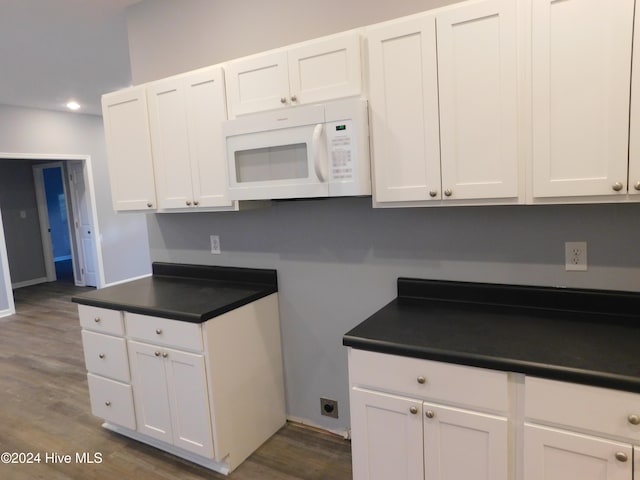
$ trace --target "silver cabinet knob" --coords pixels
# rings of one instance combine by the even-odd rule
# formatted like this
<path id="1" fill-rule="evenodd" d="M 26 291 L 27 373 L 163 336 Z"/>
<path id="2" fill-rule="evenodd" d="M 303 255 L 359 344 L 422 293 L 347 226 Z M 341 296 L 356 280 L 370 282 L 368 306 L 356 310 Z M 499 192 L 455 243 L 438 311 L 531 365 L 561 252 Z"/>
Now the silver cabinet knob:
<path id="1" fill-rule="evenodd" d="M 616 460 L 620 461 L 621 462 L 626 462 L 628 459 L 628 457 L 626 453 L 622 452 L 616 452 L 615 455 Z"/>
<path id="2" fill-rule="evenodd" d="M 628 422 L 633 425 L 640 425 L 640 416 L 636 414 L 630 414 L 628 417 Z"/>
<path id="3" fill-rule="evenodd" d="M 281 97 L 280 101 L 282 104 L 286 104 L 287 102 L 287 101 L 286 97 Z"/>
<path id="4" fill-rule="evenodd" d="M 450 197 L 452 195 L 452 191 L 451 189 L 448 189 L 444 190 L 444 192 L 445 196 Z"/>
<path id="5" fill-rule="evenodd" d="M 163 352 L 162 355 L 163 358 L 167 358 L 168 357 L 168 353 L 167 352 Z"/>
<path id="6" fill-rule="evenodd" d="M 418 376 L 417 378 L 417 382 L 420 384 L 425 384 L 426 382 L 426 378 L 423 376 Z"/>
<path id="7" fill-rule="evenodd" d="M 158 357 L 160 356 L 160 352 L 159 351 L 155 351 L 154 354 L 157 358 Z"/>
<path id="8" fill-rule="evenodd" d="M 192 202 L 189 200 L 187 200 L 186 203 L 187 206 L 191 206 Z"/>
<path id="9" fill-rule="evenodd" d="M 111 404 L 111 402 L 109 401 L 105 401 L 105 405 L 108 406 L 112 405 Z"/>
<path id="10" fill-rule="evenodd" d="M 148 202 L 147 205 L 147 207 L 151 208 L 152 206 L 153 208 L 153 204 L 150 202 Z"/>
<path id="11" fill-rule="evenodd" d="M 435 417 L 435 415 L 434 411 L 430 410 L 427 410 L 425 413 L 425 415 L 426 417 L 431 419 Z"/>
<path id="12" fill-rule="evenodd" d="M 435 197 L 437 196 L 437 191 L 435 190 L 430 190 L 429 193 L 430 197 L 434 198 Z"/>
<path id="13" fill-rule="evenodd" d="M 634 189 L 640 191 L 640 181 L 637 181 L 634 185 Z"/>
<path id="14" fill-rule="evenodd" d="M 199 201 L 198 200 L 194 200 L 193 204 L 196 206 L 199 205 Z"/>
<path id="15" fill-rule="evenodd" d="M 418 408 L 415 406 L 411 406 L 409 410 L 411 414 L 415 414 L 414 415 L 418 413 Z"/>
<path id="16" fill-rule="evenodd" d="M 104 359 L 105 358 L 105 354 L 103 353 L 101 353 L 98 355 L 100 359 Z"/>
<path id="17" fill-rule="evenodd" d="M 623 184 L 620 182 L 616 182 L 612 187 L 614 191 L 621 191 L 623 187 Z"/>
<path id="18" fill-rule="evenodd" d="M 101 318 L 99 317 L 95 317 L 94 320 L 95 323 L 99 323 L 101 320 Z"/>
<path id="19" fill-rule="evenodd" d="M 155 333 L 159 335 L 162 334 L 162 329 L 159 328 L 155 330 Z"/>
<path id="20" fill-rule="evenodd" d="M 296 95 L 292 95 L 291 98 L 291 102 L 297 102 L 298 100 Z"/>

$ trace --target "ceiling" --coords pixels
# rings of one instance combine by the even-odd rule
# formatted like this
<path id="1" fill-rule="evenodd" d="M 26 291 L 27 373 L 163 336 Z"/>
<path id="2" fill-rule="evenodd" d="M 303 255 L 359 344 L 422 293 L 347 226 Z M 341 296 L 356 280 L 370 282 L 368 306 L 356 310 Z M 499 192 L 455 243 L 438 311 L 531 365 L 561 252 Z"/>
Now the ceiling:
<path id="1" fill-rule="evenodd" d="M 142 0 L 0 0 L 0 104 L 4 104 L 63 111 L 67 111 L 66 104 L 71 98 L 81 105 L 79 113 L 100 115 L 100 95 L 131 85 L 131 77 L 125 12 L 128 6 L 137 3 Z"/>

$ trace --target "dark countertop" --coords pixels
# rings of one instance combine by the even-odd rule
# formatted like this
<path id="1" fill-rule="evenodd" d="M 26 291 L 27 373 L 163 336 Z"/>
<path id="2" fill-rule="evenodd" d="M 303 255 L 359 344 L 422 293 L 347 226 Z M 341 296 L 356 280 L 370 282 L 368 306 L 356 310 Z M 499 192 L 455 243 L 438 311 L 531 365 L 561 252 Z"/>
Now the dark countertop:
<path id="1" fill-rule="evenodd" d="M 542 287 L 532 287 L 452 282 L 399 278 L 398 283 L 398 297 L 345 335 L 342 343 L 353 348 L 521 373 L 536 376 L 636 392 L 640 392 L 640 315 L 640 293 Z"/>
<path id="2" fill-rule="evenodd" d="M 88 293 L 72 297 L 72 301 L 81 304 L 196 323 L 200 323 L 278 291 L 276 270 L 177 264 L 154 262 L 152 276 L 93 291 Z"/>

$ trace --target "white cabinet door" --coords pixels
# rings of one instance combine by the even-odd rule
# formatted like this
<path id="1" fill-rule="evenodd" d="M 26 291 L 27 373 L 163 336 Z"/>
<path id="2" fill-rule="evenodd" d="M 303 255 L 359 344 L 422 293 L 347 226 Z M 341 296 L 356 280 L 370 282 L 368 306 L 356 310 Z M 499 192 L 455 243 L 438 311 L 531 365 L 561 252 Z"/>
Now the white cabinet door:
<path id="1" fill-rule="evenodd" d="M 174 445 L 208 458 L 213 458 L 213 451 L 212 436 L 206 375 L 203 355 L 163 348 L 161 355 L 164 360 L 168 384 L 168 392 L 171 411 Z"/>
<path id="2" fill-rule="evenodd" d="M 565 480 L 569 479 L 592 480 L 631 480 L 633 472 L 632 449 L 630 445 L 566 431 L 529 424 L 525 424 L 524 480 Z M 626 457 L 626 462 L 615 459 L 617 455 Z"/>
<path id="3" fill-rule="evenodd" d="M 442 188 L 446 199 L 510 198 L 518 196 L 517 109 L 517 58 L 516 3 L 512 0 L 490 0 L 444 10 L 436 16 L 437 37 L 440 117 Z"/>
<path id="4" fill-rule="evenodd" d="M 168 381 L 160 347 L 141 343 L 129 340 L 128 345 L 137 424 L 137 428 L 139 432 L 168 443 L 173 443 L 172 424 L 168 388 Z"/>
<path id="5" fill-rule="evenodd" d="M 288 53 L 288 59 L 290 94 L 291 99 L 296 98 L 292 103 L 305 103 L 318 102 L 338 98 L 359 95 L 361 91 L 360 34 L 351 32 L 347 34 L 323 40 L 314 41 L 292 49 Z"/>
<path id="6" fill-rule="evenodd" d="M 154 175 L 147 110 L 147 103 L 144 87 L 138 87 L 103 95 L 102 106 L 113 206 L 115 210 L 147 210 L 156 206 Z"/>
<path id="7" fill-rule="evenodd" d="M 153 150 L 153 160 L 155 168 L 156 189 L 159 208 L 184 208 L 192 204 L 193 198 L 191 179 L 188 126 L 187 126 L 185 93 L 182 78 L 174 77 L 164 80 L 155 82 L 148 87 L 147 91 L 150 126 Z"/>
<path id="8" fill-rule="evenodd" d="M 198 207 L 232 207 L 233 203 L 228 197 L 228 184 L 226 151 L 222 129 L 222 124 L 227 118 L 224 78 L 222 69 L 218 67 L 197 71 L 185 77 L 187 117 L 189 137 L 189 152 L 191 160 L 191 171 L 194 202 L 198 202 Z"/>
<path id="9" fill-rule="evenodd" d="M 350 395 L 351 411 L 353 473 L 354 480 L 387 480 L 391 479 L 424 480 L 422 445 L 422 422 L 421 417 L 422 407 L 421 402 L 403 397 L 364 390 L 354 387 Z"/>
<path id="10" fill-rule="evenodd" d="M 632 63 L 633 69 L 631 88 L 631 100 L 629 150 L 629 164 L 628 187 L 628 193 L 635 195 L 640 195 L 640 74 L 637 72 L 640 67 L 640 15 L 636 13 L 634 23 L 634 43 Z"/>
<path id="11" fill-rule="evenodd" d="M 367 30 L 371 132 L 374 190 L 374 200 L 379 203 L 440 199 L 441 195 L 437 68 L 435 19 L 430 14 L 416 18 L 373 28 Z"/>
<path id="12" fill-rule="evenodd" d="M 462 479 L 489 480 L 507 480 L 509 451 L 508 436 L 508 422 L 506 418 L 427 403 L 423 403 L 425 478 L 429 480 L 458 480 Z"/>
<path id="13" fill-rule="evenodd" d="M 234 61 L 224 65 L 230 117 L 248 113 L 278 108 L 289 103 L 289 91 L 287 53 L 283 51 Z"/>
<path id="14" fill-rule="evenodd" d="M 563 197 L 572 196 L 626 194 L 627 184 L 630 78 L 634 0 L 619 0 L 612 2 L 597 0 L 534 0 L 532 12 L 532 59 L 533 197 Z"/>

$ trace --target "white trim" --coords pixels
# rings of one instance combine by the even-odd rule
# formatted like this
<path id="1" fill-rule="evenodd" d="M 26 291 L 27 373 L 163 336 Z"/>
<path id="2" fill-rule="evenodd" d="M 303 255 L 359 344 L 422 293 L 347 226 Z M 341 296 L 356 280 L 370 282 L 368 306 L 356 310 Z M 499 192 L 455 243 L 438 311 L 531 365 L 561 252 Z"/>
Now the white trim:
<path id="1" fill-rule="evenodd" d="M 2 278 L 4 279 L 6 300 L 7 300 L 7 309 L 1 312 L 0 316 L 5 316 L 15 314 L 15 307 L 10 275 L 4 230 L 2 219 L 2 213 L 0 208 L 0 267 L 2 270 Z"/>
<path id="2" fill-rule="evenodd" d="M 13 310 L 8 309 L 4 310 L 0 310 L 0 318 L 2 318 L 10 316 L 15 314 L 15 309 Z"/>
<path id="3" fill-rule="evenodd" d="M 48 207 L 44 182 L 44 177 L 43 170 L 46 168 L 60 168 L 62 171 L 62 163 L 59 161 L 34 165 L 32 166 L 37 207 L 45 267 L 46 276 L 46 280 L 51 282 L 57 280 L 54 261 L 52 239 L 51 241 Z"/>
<path id="4" fill-rule="evenodd" d="M 310 420 L 289 415 L 286 417 L 287 421 L 293 423 L 313 428 L 315 430 L 319 430 L 330 434 L 337 435 L 345 439 L 351 439 L 351 434 L 350 429 L 329 429 L 314 422 Z"/>
<path id="5" fill-rule="evenodd" d="M 146 274 L 136 277 L 129 278 L 118 281 L 103 285 L 102 287 L 97 287 L 99 288 L 103 288 L 117 285 L 137 280 L 144 278 L 151 277 L 153 273 L 148 273 L 150 274 Z"/>
<path id="6" fill-rule="evenodd" d="M 49 282 L 49 279 L 46 277 L 39 277 L 41 278 L 37 278 L 20 282 L 13 283 L 12 285 L 12 289 L 16 289 L 30 286 L 38 284 L 45 283 Z"/>

